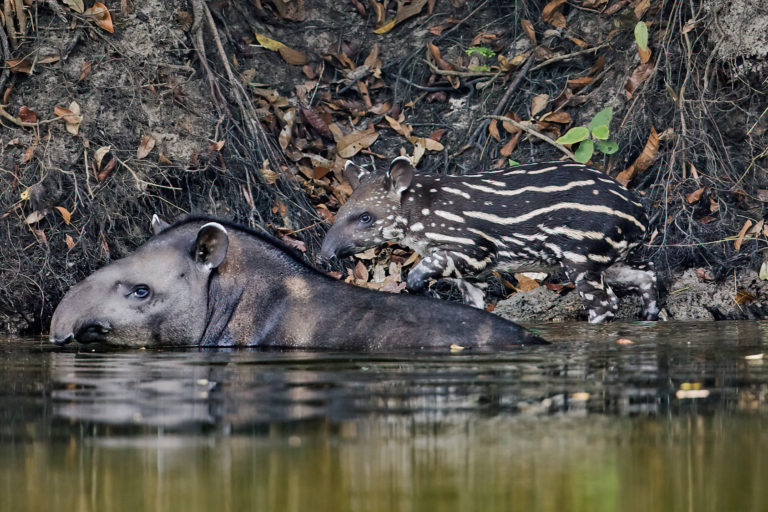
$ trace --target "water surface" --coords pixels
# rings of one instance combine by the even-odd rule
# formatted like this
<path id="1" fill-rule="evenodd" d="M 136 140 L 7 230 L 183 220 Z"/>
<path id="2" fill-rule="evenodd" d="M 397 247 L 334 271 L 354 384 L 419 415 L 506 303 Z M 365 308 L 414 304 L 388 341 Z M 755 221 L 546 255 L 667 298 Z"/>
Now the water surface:
<path id="1" fill-rule="evenodd" d="M 407 352 L 381 354 L 242 350 L 100 350 L 89 346 L 57 348 L 38 338 L 0 338 L 0 511 L 35 510 L 95 511 L 142 510 L 173 511 L 421 511 L 462 510 L 491 511 L 682 511 L 768 511 L 768 356 L 768 323 L 753 322 L 671 323 L 618 323 L 597 327 L 580 324 L 530 325 L 554 345 L 491 353 Z"/>

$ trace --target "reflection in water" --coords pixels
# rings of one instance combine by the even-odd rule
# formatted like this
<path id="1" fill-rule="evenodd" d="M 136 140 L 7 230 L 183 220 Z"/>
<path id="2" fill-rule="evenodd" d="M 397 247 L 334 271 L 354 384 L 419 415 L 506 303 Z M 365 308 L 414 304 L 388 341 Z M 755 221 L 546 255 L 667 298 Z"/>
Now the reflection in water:
<path id="1" fill-rule="evenodd" d="M 12 340 L 0 346 L 0 510 L 223 510 L 333 511 L 424 510 L 768 510 L 768 433 L 768 362 L 754 355 L 768 351 L 768 325 L 750 321 L 698 324 L 547 325 L 536 329 L 556 345 L 497 353 L 360 354 L 251 351 L 247 350 L 80 352 L 43 349 L 28 341 Z M 616 345 L 619 337 L 633 339 L 633 345 Z"/>

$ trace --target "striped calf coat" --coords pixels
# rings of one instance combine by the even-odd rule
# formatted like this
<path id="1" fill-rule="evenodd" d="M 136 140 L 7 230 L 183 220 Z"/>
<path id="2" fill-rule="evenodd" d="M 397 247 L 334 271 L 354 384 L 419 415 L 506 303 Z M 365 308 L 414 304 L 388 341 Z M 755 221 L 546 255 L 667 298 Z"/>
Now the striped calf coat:
<path id="1" fill-rule="evenodd" d="M 483 308 L 483 280 L 494 270 L 550 272 L 560 266 L 575 285 L 588 312 L 590 322 L 597 323 L 614 316 L 619 302 L 610 284 L 639 291 L 643 301 L 642 319 L 653 320 L 658 316 L 654 275 L 652 271 L 633 268 L 624 263 L 629 252 L 641 242 L 647 230 L 647 217 L 642 206 L 633 193 L 600 171 L 578 163 L 558 162 L 538 163 L 461 175 L 434 176 L 416 173 L 407 157 L 397 157 L 385 174 L 376 176 L 348 162 L 345 173 L 355 191 L 341 208 L 321 248 L 320 261 L 350 255 L 389 241 L 400 243 L 417 251 L 423 258 L 408 274 L 407 284 L 410 291 L 422 291 L 433 278 L 455 279 L 469 305 Z"/>

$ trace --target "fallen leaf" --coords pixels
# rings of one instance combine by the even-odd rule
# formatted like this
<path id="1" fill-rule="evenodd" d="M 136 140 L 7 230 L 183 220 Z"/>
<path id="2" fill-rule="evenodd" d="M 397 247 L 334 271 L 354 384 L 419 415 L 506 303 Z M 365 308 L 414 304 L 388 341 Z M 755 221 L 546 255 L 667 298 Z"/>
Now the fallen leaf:
<path id="1" fill-rule="evenodd" d="M 658 157 L 658 152 L 659 138 L 655 128 L 651 125 L 651 130 L 647 142 L 642 152 L 630 166 L 630 167 L 619 173 L 616 177 L 617 181 L 626 186 L 632 180 L 634 176 L 641 173 L 646 170 L 655 162 Z"/>
<path id="2" fill-rule="evenodd" d="M 427 3 L 428 0 L 414 0 L 409 3 L 397 1 L 397 11 L 395 18 L 374 29 L 373 32 L 380 35 L 390 31 L 395 26 L 405 20 L 420 13 L 423 8 Z"/>
<path id="3" fill-rule="evenodd" d="M 76 101 L 72 101 L 68 108 L 57 106 L 54 107 L 54 114 L 63 119 L 65 123 L 66 130 L 73 135 L 78 135 L 79 127 L 84 117 L 80 115 L 80 108 Z"/>
<path id="4" fill-rule="evenodd" d="M 749 219 L 747 219 L 744 224 L 739 233 L 737 239 L 734 243 L 734 250 L 739 251 L 743 243 L 746 234 L 748 229 L 752 226 L 753 222 Z"/>
<path id="5" fill-rule="evenodd" d="M 277 51 L 288 64 L 304 66 L 308 62 L 308 58 L 300 52 L 289 47 L 283 43 L 270 38 L 260 33 L 255 33 L 258 44 L 272 51 Z"/>
<path id="6" fill-rule="evenodd" d="M 567 0 L 552 0 L 544 6 L 541 14 L 542 20 L 554 26 L 562 28 L 566 27 L 566 21 L 564 15 L 560 12 L 559 8 Z"/>
<path id="7" fill-rule="evenodd" d="M 636 0 L 635 3 L 634 12 L 635 16 L 639 21 L 643 16 L 650 6 L 650 0 Z"/>
<path id="8" fill-rule="evenodd" d="M 628 99 L 631 99 L 636 90 L 646 79 L 650 77 L 654 70 L 654 65 L 650 61 L 639 65 L 631 74 L 625 86 L 625 94 Z"/>
<path id="9" fill-rule="evenodd" d="M 533 97 L 531 104 L 531 116 L 532 118 L 545 109 L 550 98 L 548 94 L 540 94 Z"/>
<path id="10" fill-rule="evenodd" d="M 488 127 L 489 133 L 496 141 L 500 141 L 501 140 L 500 135 L 498 129 L 498 125 L 497 120 L 493 119 L 490 123 Z"/>
<path id="11" fill-rule="evenodd" d="M 366 266 L 360 261 L 358 261 L 353 270 L 353 275 L 356 279 L 361 280 L 367 282 L 369 278 L 369 274 Z"/>
<path id="12" fill-rule="evenodd" d="M 539 282 L 535 280 L 528 277 L 521 273 L 515 273 L 514 276 L 518 283 L 516 287 L 518 291 L 525 292 L 530 291 L 539 287 Z"/>
<path id="13" fill-rule="evenodd" d="M 620 338 L 616 340 L 616 343 L 620 345 L 629 345 L 634 344 L 634 341 L 630 340 L 632 339 L 624 338 Z"/>
<path id="14" fill-rule="evenodd" d="M 140 143 L 137 149 L 136 157 L 139 159 L 145 158 L 151 151 L 154 148 L 156 141 L 152 135 L 144 135 L 141 139 Z"/>
<path id="15" fill-rule="evenodd" d="M 55 208 L 61 215 L 66 225 L 70 224 L 71 217 L 71 213 L 65 208 L 61 206 L 56 206 Z"/>
<path id="16" fill-rule="evenodd" d="M 72 237 L 68 234 L 65 237 L 65 243 L 68 249 L 70 250 L 74 247 L 75 243 Z"/>
<path id="17" fill-rule="evenodd" d="M 5 61 L 8 66 L 12 72 L 23 73 L 29 74 L 32 70 L 32 61 L 26 58 L 19 58 L 15 59 L 9 59 Z"/>
<path id="18" fill-rule="evenodd" d="M 521 19 L 521 25 L 524 31 L 534 45 L 537 44 L 535 31 L 533 25 L 531 21 L 527 19 Z"/>
<path id="19" fill-rule="evenodd" d="M 345 135 L 338 139 L 336 151 L 338 156 L 348 159 L 355 155 L 361 150 L 369 147 L 377 140 L 379 133 L 371 126 L 368 130 L 355 132 Z"/>
<path id="20" fill-rule="evenodd" d="M 640 62 L 644 64 L 649 62 L 650 58 L 651 58 L 652 52 L 648 47 L 642 48 L 643 47 L 638 47 L 638 54 L 640 58 Z"/>
<path id="21" fill-rule="evenodd" d="M 38 121 L 37 114 L 26 106 L 21 106 L 19 110 L 18 116 L 21 121 L 27 123 L 35 123 Z"/>
<path id="22" fill-rule="evenodd" d="M 455 353 L 463 351 L 465 348 L 466 347 L 456 344 L 451 344 L 450 347 L 450 351 L 453 353 Z"/>
<path id="23" fill-rule="evenodd" d="M 114 29 L 110 13 L 107 7 L 103 3 L 95 2 L 93 6 L 83 12 L 84 16 L 90 18 L 95 22 L 97 26 L 110 33 L 114 33 Z"/>
<path id="24" fill-rule="evenodd" d="M 686 195 L 686 201 L 690 204 L 692 204 L 698 201 L 701 197 L 701 196 L 706 189 L 706 187 L 702 187 Z"/>
<path id="25" fill-rule="evenodd" d="M 75 11 L 82 14 L 84 11 L 84 5 L 83 0 L 63 0 L 64 5 L 65 4 Z"/>
<path id="26" fill-rule="evenodd" d="M 518 131 L 517 133 L 513 135 L 510 139 L 500 150 L 500 154 L 505 157 L 509 157 L 512 153 L 516 147 L 519 141 L 522 132 Z"/>
<path id="27" fill-rule="evenodd" d="M 756 300 L 756 296 L 742 289 L 738 289 L 734 298 L 737 305 L 742 305 Z"/>
<path id="28" fill-rule="evenodd" d="M 48 211 L 41 211 L 35 210 L 25 218 L 25 224 L 31 225 L 36 223 L 42 220 L 46 215 Z"/>

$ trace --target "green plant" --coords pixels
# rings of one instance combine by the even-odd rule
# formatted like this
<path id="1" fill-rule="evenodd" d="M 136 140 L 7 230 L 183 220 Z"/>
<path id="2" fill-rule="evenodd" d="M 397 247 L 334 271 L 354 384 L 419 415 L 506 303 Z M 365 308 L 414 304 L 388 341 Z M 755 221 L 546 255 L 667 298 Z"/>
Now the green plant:
<path id="1" fill-rule="evenodd" d="M 609 140 L 610 132 L 609 124 L 612 118 L 612 107 L 608 107 L 598 112 L 592 119 L 587 126 L 580 126 L 571 128 L 563 135 L 555 141 L 561 144 L 580 144 L 574 151 L 574 160 L 581 163 L 587 163 L 594 153 L 595 148 L 602 153 L 609 155 L 618 152 L 618 143 L 613 140 Z"/>
<path id="2" fill-rule="evenodd" d="M 485 57 L 492 57 L 497 54 L 491 49 L 487 47 L 477 46 L 473 46 L 466 49 L 465 51 L 468 55 L 479 54 Z"/>

